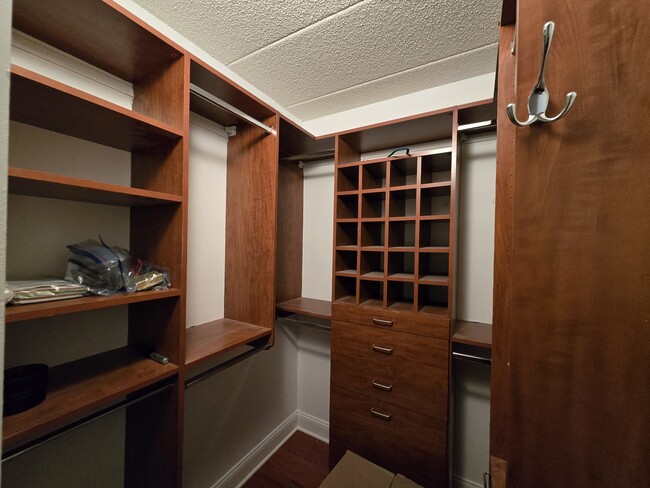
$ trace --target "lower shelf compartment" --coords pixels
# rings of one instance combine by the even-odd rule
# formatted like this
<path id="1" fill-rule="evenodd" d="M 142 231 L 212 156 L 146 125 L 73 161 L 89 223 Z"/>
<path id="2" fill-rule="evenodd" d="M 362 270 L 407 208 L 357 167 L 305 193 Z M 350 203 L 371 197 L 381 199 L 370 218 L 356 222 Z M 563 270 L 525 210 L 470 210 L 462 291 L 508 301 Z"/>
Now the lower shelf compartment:
<path id="1" fill-rule="evenodd" d="M 224 318 L 186 329 L 186 355 L 185 362 L 186 366 L 195 365 L 216 355 L 271 335 L 271 329 Z"/>
<path id="2" fill-rule="evenodd" d="M 10 451 L 39 438 L 113 404 L 127 395 L 174 375 L 178 370 L 177 366 L 170 363 L 163 365 L 151 360 L 140 352 L 127 347 L 123 347 L 51 368 L 48 381 L 48 393 L 44 402 L 26 411 L 4 418 L 3 423 L 3 452 Z"/>

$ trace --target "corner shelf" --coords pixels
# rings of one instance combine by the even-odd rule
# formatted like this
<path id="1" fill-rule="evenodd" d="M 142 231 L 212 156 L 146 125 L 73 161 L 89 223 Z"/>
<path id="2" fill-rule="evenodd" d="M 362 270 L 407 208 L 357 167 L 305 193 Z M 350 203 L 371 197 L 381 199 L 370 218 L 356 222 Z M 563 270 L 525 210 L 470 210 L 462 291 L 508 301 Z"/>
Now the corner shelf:
<path id="1" fill-rule="evenodd" d="M 331 320 L 331 301 L 300 297 L 276 304 L 276 310 L 278 311 L 291 313 Z"/>
<path id="2" fill-rule="evenodd" d="M 492 325 L 483 323 L 460 320 L 454 320 L 452 329 L 451 342 L 492 349 Z"/>
<path id="3" fill-rule="evenodd" d="M 185 366 L 192 366 L 219 354 L 271 335 L 272 329 L 224 318 L 186 329 L 186 345 Z"/>
<path id="4" fill-rule="evenodd" d="M 11 167 L 8 170 L 8 193 L 58 199 L 122 206 L 138 206 L 155 205 L 171 203 L 182 203 L 183 196 L 117 185 L 103 183 L 45 172 Z"/>
<path id="5" fill-rule="evenodd" d="M 132 293 L 122 293 L 109 296 L 91 296 L 73 299 L 22 305 L 8 305 L 5 309 L 5 321 L 8 323 L 67 314 L 113 307 L 135 303 L 172 298 L 181 296 L 181 290 L 172 288 L 164 291 L 144 291 Z"/>
<path id="6" fill-rule="evenodd" d="M 7 452 L 105 408 L 127 395 L 174 375 L 179 367 L 170 363 L 162 365 L 144 356 L 142 352 L 124 347 L 53 367 L 49 372 L 47 397 L 44 402 L 24 412 L 3 419 L 3 452 Z"/>

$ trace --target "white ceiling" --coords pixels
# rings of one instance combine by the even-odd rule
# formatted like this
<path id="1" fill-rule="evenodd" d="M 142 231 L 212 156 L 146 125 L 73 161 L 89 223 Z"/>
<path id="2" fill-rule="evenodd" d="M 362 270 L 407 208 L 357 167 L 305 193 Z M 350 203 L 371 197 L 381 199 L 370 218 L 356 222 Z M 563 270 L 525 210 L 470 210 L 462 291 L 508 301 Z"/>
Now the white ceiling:
<path id="1" fill-rule="evenodd" d="M 502 0 L 134 0 L 141 6 L 276 101 L 297 118 L 304 121 L 491 72 L 496 68 L 498 23 Z"/>

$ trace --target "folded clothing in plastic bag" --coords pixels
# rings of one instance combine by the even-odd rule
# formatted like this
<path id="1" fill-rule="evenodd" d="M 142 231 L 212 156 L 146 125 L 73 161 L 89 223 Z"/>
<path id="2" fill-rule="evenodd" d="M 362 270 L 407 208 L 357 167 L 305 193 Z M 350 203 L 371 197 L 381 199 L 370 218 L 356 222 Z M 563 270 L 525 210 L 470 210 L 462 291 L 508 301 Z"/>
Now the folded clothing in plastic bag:
<path id="1" fill-rule="evenodd" d="M 81 297 L 88 294 L 88 287 L 66 280 L 52 279 L 42 280 L 7 281 L 7 287 L 14 294 L 9 303 L 16 304 L 27 304 Z"/>
<path id="2" fill-rule="evenodd" d="M 66 278 L 89 287 L 92 293 L 100 295 L 110 295 L 121 290 L 129 292 L 141 291 L 151 289 L 167 289 L 170 284 L 168 270 L 132 256 L 125 250 L 118 247 L 109 247 L 92 239 L 84 242 L 67 246 L 71 253 L 68 259 L 68 263 L 66 271 Z"/>

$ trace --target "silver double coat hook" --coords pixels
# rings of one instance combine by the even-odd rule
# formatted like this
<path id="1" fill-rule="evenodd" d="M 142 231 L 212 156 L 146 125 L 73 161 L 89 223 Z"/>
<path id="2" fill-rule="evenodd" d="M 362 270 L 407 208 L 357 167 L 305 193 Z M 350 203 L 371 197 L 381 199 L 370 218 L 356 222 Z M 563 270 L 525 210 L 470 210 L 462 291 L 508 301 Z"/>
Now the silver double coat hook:
<path id="1" fill-rule="evenodd" d="M 545 84 L 544 77 L 547 59 L 554 31 L 555 26 L 554 22 L 550 21 L 544 25 L 543 32 L 543 50 L 541 67 L 539 76 L 536 84 L 532 90 L 528 100 L 528 110 L 529 114 L 528 119 L 524 122 L 519 121 L 516 116 L 516 107 L 514 103 L 510 103 L 506 108 L 507 115 L 513 124 L 521 127 L 530 125 L 536 122 L 540 122 L 547 123 L 556 121 L 563 117 L 570 109 L 575 101 L 577 95 L 576 92 L 569 92 L 566 96 L 564 107 L 556 116 L 550 117 L 545 114 L 549 103 L 549 94 Z"/>

